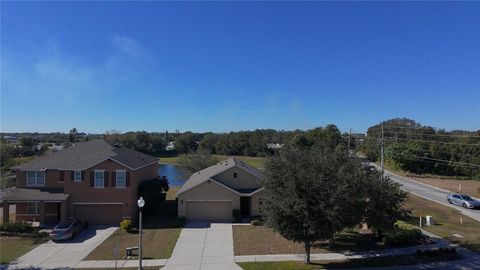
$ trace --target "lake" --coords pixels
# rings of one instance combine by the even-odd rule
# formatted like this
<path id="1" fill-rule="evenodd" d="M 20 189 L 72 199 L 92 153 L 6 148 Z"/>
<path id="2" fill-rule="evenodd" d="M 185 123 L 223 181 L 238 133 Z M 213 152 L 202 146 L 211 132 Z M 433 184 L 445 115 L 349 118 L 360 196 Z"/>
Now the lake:
<path id="1" fill-rule="evenodd" d="M 182 186 L 183 184 L 186 180 L 179 169 L 174 165 L 164 164 L 160 164 L 159 167 L 158 175 L 162 177 L 162 176 L 166 176 L 169 182 L 169 186 L 171 187 L 176 186 Z"/>

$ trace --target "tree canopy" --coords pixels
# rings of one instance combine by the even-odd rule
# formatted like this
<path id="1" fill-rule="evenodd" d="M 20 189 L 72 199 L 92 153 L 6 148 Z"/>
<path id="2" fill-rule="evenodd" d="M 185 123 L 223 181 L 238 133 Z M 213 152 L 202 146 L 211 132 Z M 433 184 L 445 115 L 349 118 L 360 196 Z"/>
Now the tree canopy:
<path id="1" fill-rule="evenodd" d="M 400 191 L 398 186 L 386 178 L 382 178 L 370 168 L 364 166 L 361 162 L 335 146 L 328 143 L 318 143 L 308 147 L 299 147 L 293 144 L 284 148 L 277 154 L 267 159 L 263 184 L 265 188 L 264 202 L 261 209 L 265 215 L 267 225 L 275 230 L 287 239 L 304 243 L 306 255 L 306 262 L 310 263 L 310 248 L 312 243 L 318 241 L 329 240 L 334 244 L 335 234 L 347 228 L 351 228 L 364 221 L 371 222 L 374 227 L 383 228 L 392 224 L 400 213 L 400 207 L 405 199 L 405 195 Z M 380 205 L 386 207 L 377 214 L 370 211 Z M 382 192 L 399 195 L 391 197 L 382 196 Z"/>
<path id="2" fill-rule="evenodd" d="M 480 179 L 480 130 L 471 132 L 463 131 L 446 131 L 444 130 L 422 125 L 410 119 L 400 118 L 388 120 L 384 122 L 385 153 L 386 162 L 395 168 L 419 174 L 430 174 L 450 176 L 463 176 L 473 178 Z M 379 159 L 380 155 L 381 123 L 368 128 L 366 141 L 359 148 L 370 160 L 375 161 Z"/>
<path id="3" fill-rule="evenodd" d="M 193 153 L 180 155 L 177 161 L 180 169 L 185 177 L 187 178 L 194 173 L 206 168 L 217 163 L 219 161 L 213 157 L 207 150 L 200 150 Z"/>

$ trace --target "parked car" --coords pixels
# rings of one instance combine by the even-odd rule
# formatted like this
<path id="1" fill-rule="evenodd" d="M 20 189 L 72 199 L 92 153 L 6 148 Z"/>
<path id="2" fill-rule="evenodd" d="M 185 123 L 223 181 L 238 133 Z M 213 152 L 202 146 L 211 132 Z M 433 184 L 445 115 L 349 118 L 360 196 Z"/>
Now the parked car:
<path id="1" fill-rule="evenodd" d="M 57 224 L 49 235 L 51 239 L 55 241 L 62 240 L 70 240 L 72 239 L 82 231 L 88 227 L 88 223 L 86 221 L 82 220 L 75 220 L 71 221 L 67 221 Z"/>
<path id="2" fill-rule="evenodd" d="M 452 193 L 447 196 L 447 200 L 450 204 L 454 204 L 465 207 L 466 208 L 472 208 L 470 209 L 476 208 L 480 208 L 480 202 L 470 197 L 471 196 L 456 193 Z"/>

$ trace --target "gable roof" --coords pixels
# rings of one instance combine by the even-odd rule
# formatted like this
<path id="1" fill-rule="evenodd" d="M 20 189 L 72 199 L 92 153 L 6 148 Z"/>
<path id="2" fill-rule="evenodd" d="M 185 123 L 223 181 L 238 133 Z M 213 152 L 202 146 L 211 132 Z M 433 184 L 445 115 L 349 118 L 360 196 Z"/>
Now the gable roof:
<path id="1" fill-rule="evenodd" d="M 234 157 L 231 157 L 227 159 L 193 174 L 190 177 L 182 186 L 177 193 L 177 195 L 193 188 L 207 181 L 217 175 L 234 167 L 240 168 L 249 173 L 261 179 L 263 175 L 261 171 L 245 163 Z"/>
<path id="2" fill-rule="evenodd" d="M 132 149 L 114 146 L 103 140 L 92 140 L 92 141 L 76 143 L 72 146 L 66 149 L 43 156 L 37 158 L 26 163 L 13 167 L 13 169 L 17 169 L 22 171 L 33 170 L 55 169 L 64 170 L 85 170 L 106 160 L 110 159 L 119 163 L 133 170 L 134 170 L 153 163 L 157 161 L 157 158 L 141 153 Z"/>

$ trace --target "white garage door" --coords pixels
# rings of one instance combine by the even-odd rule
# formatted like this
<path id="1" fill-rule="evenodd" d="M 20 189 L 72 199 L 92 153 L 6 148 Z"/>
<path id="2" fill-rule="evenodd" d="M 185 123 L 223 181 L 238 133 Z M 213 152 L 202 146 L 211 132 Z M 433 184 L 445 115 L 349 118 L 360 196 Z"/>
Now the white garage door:
<path id="1" fill-rule="evenodd" d="M 232 221 L 232 201 L 187 201 L 187 220 L 197 220 L 220 221 Z"/>

